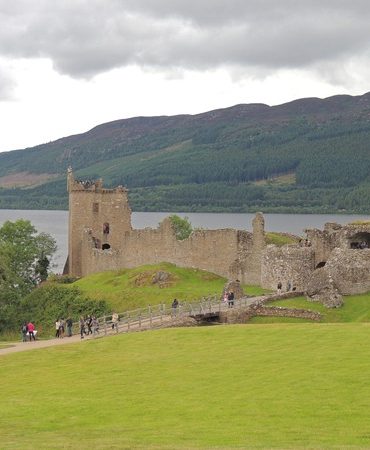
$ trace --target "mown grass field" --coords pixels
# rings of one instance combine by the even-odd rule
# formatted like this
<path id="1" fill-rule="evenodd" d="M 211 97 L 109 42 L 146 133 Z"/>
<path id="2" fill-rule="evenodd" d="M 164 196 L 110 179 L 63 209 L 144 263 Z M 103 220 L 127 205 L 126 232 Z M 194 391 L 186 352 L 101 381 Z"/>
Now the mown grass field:
<path id="1" fill-rule="evenodd" d="M 125 269 L 118 271 L 103 272 L 87 276 L 75 282 L 70 286 L 76 286 L 83 292 L 91 298 L 98 299 L 105 299 L 113 309 L 120 312 L 161 303 L 170 304 L 176 298 L 181 301 L 189 301 L 196 300 L 209 295 L 220 295 L 227 280 L 215 274 L 203 270 L 190 268 L 182 268 L 170 263 L 161 263 L 161 264 L 142 266 L 132 269 Z M 153 283 L 153 277 L 160 271 L 165 272 L 170 275 L 169 281 L 162 283 Z M 246 286 L 246 293 L 250 295 L 258 295 L 267 291 L 257 286 Z"/>
<path id="2" fill-rule="evenodd" d="M 338 449 L 370 448 L 369 400 L 370 396 L 370 325 L 361 323 L 342 324 L 311 324 L 245 325 L 184 328 L 130 334 L 46 349 L 0 356 L 1 388 L 0 431 L 2 449 L 223 449 L 241 448 Z"/>

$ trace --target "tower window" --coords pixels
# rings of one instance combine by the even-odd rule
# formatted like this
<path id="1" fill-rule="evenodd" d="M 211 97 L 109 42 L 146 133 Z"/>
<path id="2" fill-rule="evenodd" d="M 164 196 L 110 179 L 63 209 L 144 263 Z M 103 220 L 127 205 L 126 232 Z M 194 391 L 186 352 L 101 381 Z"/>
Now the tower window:
<path id="1" fill-rule="evenodd" d="M 109 244 L 107 243 L 106 243 L 102 245 L 102 250 L 109 250 L 111 248 Z"/>
<path id="2" fill-rule="evenodd" d="M 107 222 L 103 224 L 103 234 L 109 234 L 110 230 L 109 223 L 107 223 Z"/>

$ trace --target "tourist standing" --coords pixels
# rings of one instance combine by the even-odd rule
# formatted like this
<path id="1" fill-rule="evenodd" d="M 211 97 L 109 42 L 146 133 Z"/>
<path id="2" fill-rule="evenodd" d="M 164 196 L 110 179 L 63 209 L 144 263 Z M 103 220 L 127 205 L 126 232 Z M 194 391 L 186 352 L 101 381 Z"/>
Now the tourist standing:
<path id="1" fill-rule="evenodd" d="M 96 317 L 94 315 L 92 318 L 92 326 L 94 336 L 95 334 L 99 334 L 99 323 Z"/>
<path id="2" fill-rule="evenodd" d="M 67 336 L 70 337 L 72 336 L 72 330 L 73 322 L 71 318 L 72 317 L 68 317 L 66 321 L 67 332 Z"/>
<path id="3" fill-rule="evenodd" d="M 172 303 L 172 315 L 175 316 L 177 315 L 177 309 L 179 305 L 179 303 L 177 299 L 175 298 Z"/>
<path id="4" fill-rule="evenodd" d="M 234 306 L 234 292 L 232 291 L 231 290 L 228 294 L 228 307 L 231 308 Z"/>
<path id="5" fill-rule="evenodd" d="M 60 319 L 59 334 L 59 338 L 63 338 L 64 337 L 65 327 L 65 322 L 63 318 Z"/>
<path id="6" fill-rule="evenodd" d="M 282 284 L 280 280 L 277 285 L 277 293 L 280 294 L 281 294 Z"/>
<path id="7" fill-rule="evenodd" d="M 85 332 L 86 334 L 85 327 L 85 320 L 83 316 L 81 316 L 79 321 L 80 335 L 82 340 L 84 337 Z"/>
<path id="8" fill-rule="evenodd" d="M 35 328 L 34 324 L 30 321 L 27 325 L 27 328 L 29 336 L 29 339 L 31 342 L 32 338 L 35 342 Z"/>
<path id="9" fill-rule="evenodd" d="M 59 338 L 60 334 L 60 321 L 58 318 L 55 323 L 55 338 Z"/>
<path id="10" fill-rule="evenodd" d="M 24 322 L 21 329 L 22 337 L 22 341 L 25 342 L 27 341 L 27 335 L 28 329 L 27 324 L 28 323 Z"/>
<path id="11" fill-rule="evenodd" d="M 115 329 L 117 333 L 118 331 L 118 327 L 119 315 L 115 312 L 113 312 L 112 317 L 112 330 Z"/>

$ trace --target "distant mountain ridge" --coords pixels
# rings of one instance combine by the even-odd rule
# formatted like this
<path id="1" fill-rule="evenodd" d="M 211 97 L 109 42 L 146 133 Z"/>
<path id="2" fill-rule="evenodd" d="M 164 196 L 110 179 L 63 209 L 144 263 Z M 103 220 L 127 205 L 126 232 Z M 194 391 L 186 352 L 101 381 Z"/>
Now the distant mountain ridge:
<path id="1" fill-rule="evenodd" d="M 134 210 L 207 211 L 331 212 L 370 213 L 370 92 L 360 96 L 338 95 L 324 99 L 306 98 L 275 106 L 260 104 L 243 104 L 194 115 L 140 117 L 118 120 L 96 126 L 87 132 L 59 139 L 53 142 L 22 150 L 0 153 L 0 208 L 66 208 L 65 171 L 70 164 L 80 178 L 104 178 L 105 185 L 125 184 L 130 190 L 130 199 Z"/>

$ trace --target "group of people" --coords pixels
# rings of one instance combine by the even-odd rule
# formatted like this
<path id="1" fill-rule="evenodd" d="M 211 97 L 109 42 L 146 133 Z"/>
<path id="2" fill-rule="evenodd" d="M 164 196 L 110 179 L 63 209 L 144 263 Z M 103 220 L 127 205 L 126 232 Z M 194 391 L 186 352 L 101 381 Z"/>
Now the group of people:
<path id="1" fill-rule="evenodd" d="M 65 329 L 67 329 L 67 336 L 70 337 L 72 336 L 72 330 L 73 322 L 72 320 L 69 316 L 65 321 L 64 318 L 57 319 L 55 323 L 55 337 L 58 338 L 63 338 L 65 334 Z"/>
<path id="2" fill-rule="evenodd" d="M 228 307 L 231 308 L 234 306 L 234 302 L 235 298 L 234 293 L 231 289 L 230 291 L 225 291 L 223 299 L 226 304 L 228 304 Z"/>
<path id="3" fill-rule="evenodd" d="M 85 335 L 94 334 L 99 334 L 99 323 L 96 317 L 94 316 L 89 315 L 85 317 L 83 316 L 80 317 L 79 324 L 80 335 L 81 339 L 83 339 Z"/>
<path id="4" fill-rule="evenodd" d="M 22 337 L 22 341 L 25 342 L 28 340 L 27 337 L 29 338 L 29 341 L 36 340 L 36 336 L 37 332 L 33 323 L 31 321 L 29 322 L 24 322 L 21 329 Z"/>
<path id="5" fill-rule="evenodd" d="M 288 281 L 286 285 L 286 292 L 295 291 L 296 291 L 296 287 L 290 282 L 292 281 Z M 283 286 L 281 281 L 279 281 L 277 285 L 277 293 L 280 294 L 282 293 Z"/>

